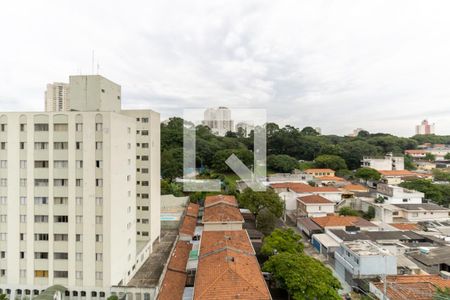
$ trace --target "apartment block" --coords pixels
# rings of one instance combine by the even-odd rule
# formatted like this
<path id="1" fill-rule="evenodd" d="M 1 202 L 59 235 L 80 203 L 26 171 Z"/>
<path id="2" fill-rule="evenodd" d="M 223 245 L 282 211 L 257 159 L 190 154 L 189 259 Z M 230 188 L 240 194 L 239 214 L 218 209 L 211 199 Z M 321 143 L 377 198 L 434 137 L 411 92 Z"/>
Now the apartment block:
<path id="1" fill-rule="evenodd" d="M 159 114 L 150 110 L 121 110 L 120 86 L 98 75 L 86 76 L 70 76 L 69 90 L 70 106 L 66 111 L 40 112 L 20 112 L 0 113 L 0 289 L 11 297 L 36 295 L 45 288 L 57 284 L 67 288 L 66 296 L 75 299 L 101 299 L 109 296 L 111 287 L 126 285 L 152 251 L 153 245 L 159 238 L 160 227 L 159 208 L 160 181 L 159 146 Z"/>
<path id="2" fill-rule="evenodd" d="M 69 84 L 65 83 L 60 83 L 56 82 L 52 84 L 48 84 L 45 94 L 45 111 L 49 112 L 64 111 L 69 110 L 70 101 L 69 100 Z"/>
<path id="3" fill-rule="evenodd" d="M 361 163 L 362 168 L 363 167 L 367 167 L 372 168 L 378 170 L 404 170 L 404 158 L 401 156 L 393 156 L 392 154 L 388 154 L 384 157 L 364 157 Z"/>

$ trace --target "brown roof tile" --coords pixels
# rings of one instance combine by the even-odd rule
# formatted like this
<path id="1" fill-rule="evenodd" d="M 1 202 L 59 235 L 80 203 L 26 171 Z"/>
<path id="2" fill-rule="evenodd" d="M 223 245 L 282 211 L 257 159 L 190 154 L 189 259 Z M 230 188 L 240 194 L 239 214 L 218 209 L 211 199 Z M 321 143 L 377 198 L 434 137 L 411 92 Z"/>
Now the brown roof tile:
<path id="1" fill-rule="evenodd" d="M 199 209 L 199 205 L 194 203 L 190 203 L 187 208 L 186 211 L 186 215 L 196 217 L 198 216 Z"/>
<path id="2" fill-rule="evenodd" d="M 327 168 L 309 168 L 311 169 L 307 169 L 306 168 L 305 173 L 324 173 L 329 172 L 334 173 L 335 171 L 331 169 Z"/>
<path id="3" fill-rule="evenodd" d="M 415 230 L 419 230 L 419 228 L 417 224 L 409 223 L 392 223 L 390 225 L 400 230 L 410 230 L 414 231 Z"/>
<path id="4" fill-rule="evenodd" d="M 376 225 L 360 217 L 354 216 L 338 216 L 334 215 L 336 216 L 327 216 L 323 217 L 311 218 L 311 220 L 323 228 L 330 227 L 354 226 L 365 227 L 377 227 Z"/>
<path id="5" fill-rule="evenodd" d="M 158 295 L 158 300 L 181 300 L 183 296 L 185 286 L 187 277 L 186 273 L 183 273 L 175 271 L 167 270 Z"/>
<path id="6" fill-rule="evenodd" d="M 211 206 L 215 205 L 219 203 L 225 203 L 229 205 L 236 206 L 237 208 L 238 204 L 237 201 L 235 197 L 236 196 L 228 195 L 214 195 L 212 196 L 206 196 L 205 199 L 204 204 L 205 208 Z"/>
<path id="7" fill-rule="evenodd" d="M 217 251 L 228 248 L 233 249 L 237 249 L 242 252 L 255 255 L 255 253 L 251 243 L 250 242 L 246 230 L 238 230 L 236 231 L 203 231 L 201 240 L 200 251 L 201 256 Z"/>
<path id="8" fill-rule="evenodd" d="M 317 195 L 308 195 L 310 196 L 305 196 L 297 198 L 299 199 L 297 200 L 306 204 L 333 204 L 333 202 L 321 196 Z"/>
<path id="9" fill-rule="evenodd" d="M 297 193 L 308 193 L 333 192 L 340 192 L 338 188 L 332 187 L 314 187 L 307 184 L 301 183 L 294 183 L 290 182 L 292 183 L 276 183 L 269 185 L 273 188 L 284 188 L 289 189 Z"/>
<path id="10" fill-rule="evenodd" d="M 205 207 L 203 217 L 203 223 L 208 222 L 245 222 L 241 214 L 239 209 L 237 207 L 222 203 L 219 203 L 212 206 Z"/>
<path id="11" fill-rule="evenodd" d="M 195 217 L 190 216 L 186 215 L 183 220 L 183 222 L 179 230 L 179 234 L 180 233 L 193 236 L 194 234 L 197 222 L 197 218 Z"/>
<path id="12" fill-rule="evenodd" d="M 184 272 L 186 271 L 186 266 L 189 256 L 189 254 L 192 248 L 192 244 L 186 241 L 178 241 L 172 254 L 169 259 L 168 269 L 175 271 L 179 271 Z"/>
<path id="13" fill-rule="evenodd" d="M 379 170 L 381 171 L 377 171 L 384 176 L 393 177 L 414 176 L 418 174 L 415 173 L 407 170 Z"/>

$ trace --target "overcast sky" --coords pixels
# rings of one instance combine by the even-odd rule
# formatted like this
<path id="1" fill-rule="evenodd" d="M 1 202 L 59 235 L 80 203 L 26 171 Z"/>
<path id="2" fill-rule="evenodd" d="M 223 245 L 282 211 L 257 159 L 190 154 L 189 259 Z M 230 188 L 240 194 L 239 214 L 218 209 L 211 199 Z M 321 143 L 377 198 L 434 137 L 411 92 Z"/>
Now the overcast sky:
<path id="1" fill-rule="evenodd" d="M 43 110 L 45 84 L 55 81 L 68 81 L 68 76 L 74 74 L 91 74 L 91 51 L 95 49 L 95 65 L 100 64 L 100 74 L 122 85 L 124 107 L 151 108 L 161 112 L 163 118 L 182 114 L 182 109 L 216 106 L 266 108 L 270 121 L 302 127 L 308 125 L 321 127 L 324 133 L 346 134 L 358 126 L 373 132 L 387 132 L 407 136 L 414 135 L 414 126 L 424 118 L 436 123 L 437 134 L 450 134 L 450 1 L 436 1 L 343 1 L 273 1 L 215 0 L 191 1 L 19 1 L 5 1 L 0 8 L 0 111 L 21 110 Z"/>

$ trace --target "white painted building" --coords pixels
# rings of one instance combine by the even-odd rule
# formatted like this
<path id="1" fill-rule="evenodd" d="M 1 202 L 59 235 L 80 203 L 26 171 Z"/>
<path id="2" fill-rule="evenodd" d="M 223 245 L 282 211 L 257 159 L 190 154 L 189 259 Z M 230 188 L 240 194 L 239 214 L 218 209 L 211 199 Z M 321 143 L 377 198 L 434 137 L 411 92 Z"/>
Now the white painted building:
<path id="1" fill-rule="evenodd" d="M 381 197 L 384 199 L 384 203 L 389 204 L 422 204 L 424 196 L 424 193 L 413 190 L 411 190 L 397 186 L 390 185 L 384 184 L 377 184 L 377 197 Z"/>
<path id="2" fill-rule="evenodd" d="M 401 156 L 394 156 L 391 154 L 389 154 L 384 157 L 365 157 L 363 158 L 361 163 L 361 167 L 366 167 L 371 168 L 377 170 L 404 170 L 404 158 Z"/>
<path id="3" fill-rule="evenodd" d="M 210 108 L 205 110 L 203 124 L 209 127 L 213 133 L 220 136 L 224 136 L 228 131 L 234 132 L 234 123 L 231 117 L 231 110 L 226 107 L 220 107 L 216 108 Z"/>
<path id="4" fill-rule="evenodd" d="M 10 297 L 17 295 L 17 291 L 40 290 L 55 284 L 64 285 L 72 295 L 83 295 L 87 298 L 108 296 L 111 287 L 126 284 L 150 254 L 153 243 L 159 239 L 160 213 L 159 114 L 149 110 L 135 111 L 121 111 L 120 86 L 98 75 L 87 76 L 71 76 L 69 86 L 71 111 L 55 112 L 16 112 L 0 113 L 0 289 L 12 291 Z"/>
<path id="5" fill-rule="evenodd" d="M 65 111 L 69 110 L 70 101 L 69 100 L 69 84 L 56 82 L 52 84 L 47 84 L 47 88 L 45 94 L 45 111 L 50 112 Z"/>

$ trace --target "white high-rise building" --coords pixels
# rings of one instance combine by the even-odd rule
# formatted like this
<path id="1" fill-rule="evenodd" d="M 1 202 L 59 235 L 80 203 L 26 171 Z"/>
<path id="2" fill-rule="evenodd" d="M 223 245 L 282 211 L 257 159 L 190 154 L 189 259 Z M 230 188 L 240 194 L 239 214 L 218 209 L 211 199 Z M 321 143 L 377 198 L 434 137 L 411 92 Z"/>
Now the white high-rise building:
<path id="1" fill-rule="evenodd" d="M 31 295 L 52 285 L 59 284 L 67 288 L 71 297 L 99 298 L 108 296 L 112 286 L 126 285 L 152 251 L 153 243 L 159 239 L 160 229 L 160 115 L 150 110 L 121 110 L 120 86 L 99 75 L 86 76 L 71 76 L 69 86 L 70 110 L 60 112 L 14 112 L 0 113 L 0 289 L 10 293 L 10 297 Z"/>
<path id="2" fill-rule="evenodd" d="M 229 131 L 234 132 L 234 123 L 231 117 L 231 110 L 226 107 L 220 107 L 216 108 L 210 108 L 204 111 L 204 119 L 203 124 L 209 127 L 213 133 L 220 136 L 224 136 Z"/>
<path id="3" fill-rule="evenodd" d="M 47 84 L 47 88 L 45 94 L 45 111 L 49 112 L 56 111 L 65 111 L 69 110 L 70 103 L 69 98 L 69 84 L 65 83 L 60 83 L 56 82 L 52 84 Z"/>

